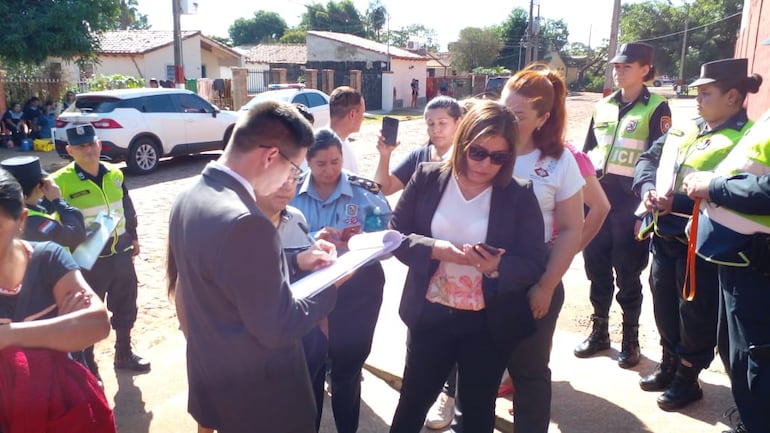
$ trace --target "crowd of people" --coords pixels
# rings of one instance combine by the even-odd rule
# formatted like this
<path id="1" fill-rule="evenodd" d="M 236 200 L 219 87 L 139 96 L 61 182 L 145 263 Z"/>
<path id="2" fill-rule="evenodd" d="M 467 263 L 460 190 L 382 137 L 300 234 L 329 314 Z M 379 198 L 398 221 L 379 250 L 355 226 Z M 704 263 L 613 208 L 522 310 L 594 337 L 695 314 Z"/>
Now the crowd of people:
<path id="1" fill-rule="evenodd" d="M 424 108 L 428 142 L 390 169 L 394 145 L 378 137 L 379 160 L 372 180 L 358 170 L 353 135 L 360 129 L 366 107 L 362 93 L 345 85 L 331 92 L 329 128 L 313 131 L 311 114 L 302 106 L 266 101 L 241 116 L 225 149 L 174 202 L 169 221 L 167 264 L 168 288 L 187 342 L 188 409 L 202 432 L 318 432 L 327 381 L 337 432 L 354 433 L 359 429 L 362 367 L 370 352 L 387 276 L 377 259 L 308 296 L 294 297 L 290 282 L 332 264 L 356 234 L 391 229 L 404 235 L 393 255 L 408 268 L 398 314 L 409 329 L 402 389 L 389 431 L 403 433 L 450 426 L 453 432 L 493 432 L 496 397 L 507 379 L 513 390 L 513 426 L 516 433 L 547 433 L 551 416 L 551 346 L 566 290 L 561 282 L 576 253 L 583 252 L 593 311 L 591 333 L 573 352 L 584 359 L 610 349 L 609 316 L 613 295 L 624 312 L 618 366 L 629 369 L 640 363 L 639 328 L 642 300 L 641 274 L 652 255 L 650 286 L 662 352 L 661 363 L 638 383 L 642 390 L 658 392 L 657 405 L 665 411 L 678 410 L 704 397 L 697 378 L 718 351 L 727 371 L 740 420 L 733 432 L 770 432 L 770 294 L 770 142 L 770 112 L 754 123 L 743 108 L 747 94 L 757 92 L 763 77 L 749 74 L 747 59 L 722 59 L 702 65 L 700 77 L 690 86 L 698 89 L 696 119 L 673 119 L 665 98 L 649 92 L 643 83 L 654 74 L 652 45 L 628 42 L 610 62 L 618 90 L 597 103 L 582 151 L 566 142 L 566 84 L 559 74 L 541 65 L 528 66 L 507 80 L 499 99 L 435 97 Z M 100 143 L 92 126 L 80 125 L 66 130 L 72 163 L 49 176 L 35 157 L 17 157 L 1 162 L 0 199 L 0 378 L 20 376 L 24 365 L 43 362 L 49 368 L 68 368 L 89 397 L 77 424 L 114 432 L 114 421 L 103 394 L 92 345 L 115 329 L 114 368 L 147 373 L 150 363 L 132 351 L 131 331 L 137 315 L 137 281 L 132 259 L 139 251 L 136 214 L 121 171 L 99 161 Z M 106 209 L 117 220 L 93 264 L 79 265 L 70 254 L 88 238 Z M 9 396 L 24 396 L 24 388 L 0 393 L 0 431 L 14 431 L 23 422 Z M 25 117 L 17 103 L 2 120 L 9 126 Z M 393 208 L 385 196 L 403 191 Z M 44 399 L 32 406 L 42 412 L 49 403 Z"/>

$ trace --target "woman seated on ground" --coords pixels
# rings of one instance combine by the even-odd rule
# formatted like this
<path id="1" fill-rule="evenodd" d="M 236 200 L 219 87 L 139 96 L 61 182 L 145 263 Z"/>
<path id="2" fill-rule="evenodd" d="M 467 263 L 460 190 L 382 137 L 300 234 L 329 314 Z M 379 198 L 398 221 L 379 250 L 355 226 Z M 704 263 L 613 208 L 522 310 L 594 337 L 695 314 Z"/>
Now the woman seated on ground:
<path id="1" fill-rule="evenodd" d="M 458 367 L 457 399 L 462 404 L 464 432 L 491 433 L 494 427 L 494 407 L 499 380 L 516 344 L 534 331 L 534 320 L 526 293 L 538 280 L 545 269 L 547 247 L 543 241 L 544 226 L 538 203 L 529 182 L 512 179 L 513 167 L 516 159 L 517 129 L 514 114 L 499 102 L 480 100 L 464 115 L 458 126 L 451 158 L 445 163 L 422 163 L 407 185 L 393 214 L 391 228 L 408 236 L 394 255 L 409 267 L 400 307 L 400 315 L 410 331 L 400 399 L 390 432 L 416 433 L 421 430 L 426 413 L 438 395 L 453 365 Z M 488 252 L 480 243 L 492 246 Z"/>
<path id="2" fill-rule="evenodd" d="M 70 431 L 115 431 L 112 413 L 97 380 L 83 367 L 70 359 L 67 353 L 81 350 L 107 337 L 111 328 L 105 307 L 86 282 L 72 257 L 63 247 L 51 242 L 27 242 L 18 238 L 23 229 L 27 214 L 20 185 L 10 173 L 0 168 L 0 428 L 4 431 L 48 431 L 45 423 L 66 417 Z"/>

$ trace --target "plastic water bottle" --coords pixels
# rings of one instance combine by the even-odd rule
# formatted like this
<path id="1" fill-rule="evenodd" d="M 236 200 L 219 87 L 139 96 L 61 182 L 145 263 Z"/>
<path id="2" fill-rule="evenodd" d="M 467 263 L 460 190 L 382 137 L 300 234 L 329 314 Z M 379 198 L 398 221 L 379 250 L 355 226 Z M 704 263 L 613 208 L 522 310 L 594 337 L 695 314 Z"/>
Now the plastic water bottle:
<path id="1" fill-rule="evenodd" d="M 368 212 L 364 222 L 364 232 L 374 232 L 378 231 L 385 230 L 386 226 L 386 221 L 382 214 L 380 207 L 376 207 L 369 212 Z"/>

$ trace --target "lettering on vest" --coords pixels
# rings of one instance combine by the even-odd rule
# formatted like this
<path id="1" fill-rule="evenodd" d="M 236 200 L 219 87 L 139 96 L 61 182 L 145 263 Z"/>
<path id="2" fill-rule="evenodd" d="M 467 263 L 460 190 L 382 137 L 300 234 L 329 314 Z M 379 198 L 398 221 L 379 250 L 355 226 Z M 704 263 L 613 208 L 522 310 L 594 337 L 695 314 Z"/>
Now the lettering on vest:
<path id="1" fill-rule="evenodd" d="M 84 196 L 91 193 L 91 191 L 89 190 L 84 190 L 82 191 L 76 192 L 69 195 L 70 198 L 73 199 Z"/>

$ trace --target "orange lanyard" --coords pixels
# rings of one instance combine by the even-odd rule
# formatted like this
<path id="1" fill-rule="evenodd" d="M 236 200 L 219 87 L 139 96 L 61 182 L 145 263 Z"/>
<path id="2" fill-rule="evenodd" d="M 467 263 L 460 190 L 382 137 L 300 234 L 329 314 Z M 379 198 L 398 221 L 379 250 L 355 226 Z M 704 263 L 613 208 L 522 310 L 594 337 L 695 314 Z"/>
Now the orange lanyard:
<path id="1" fill-rule="evenodd" d="M 682 290 L 682 296 L 686 301 L 690 301 L 694 300 L 696 293 L 696 274 L 695 265 L 697 257 L 696 250 L 698 230 L 698 223 L 700 212 L 700 208 L 701 198 L 695 198 L 690 229 L 686 261 L 686 271 L 684 281 L 684 286 Z"/>

